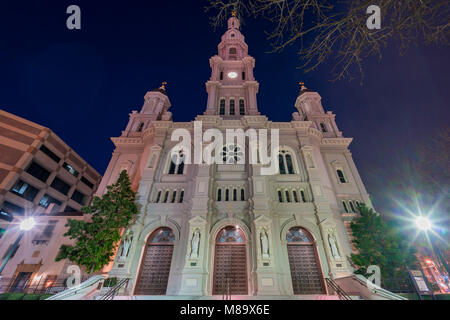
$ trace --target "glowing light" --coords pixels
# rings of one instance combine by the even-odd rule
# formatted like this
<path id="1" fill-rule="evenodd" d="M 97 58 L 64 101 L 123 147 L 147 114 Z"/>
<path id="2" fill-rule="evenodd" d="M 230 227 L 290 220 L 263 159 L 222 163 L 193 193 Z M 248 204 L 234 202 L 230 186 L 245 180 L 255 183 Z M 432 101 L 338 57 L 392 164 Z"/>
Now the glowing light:
<path id="1" fill-rule="evenodd" d="M 237 78 L 238 74 L 235 72 L 230 72 L 229 71 L 228 76 L 230 79 L 234 79 Z"/>
<path id="2" fill-rule="evenodd" d="M 32 229 L 35 225 L 36 224 L 34 218 L 31 217 L 24 220 L 20 223 L 20 229 L 24 231 L 28 231 Z"/>
<path id="3" fill-rule="evenodd" d="M 430 220 L 426 217 L 422 216 L 418 216 L 415 221 L 416 225 L 420 230 L 427 231 L 431 229 L 432 228 L 432 224 Z"/>

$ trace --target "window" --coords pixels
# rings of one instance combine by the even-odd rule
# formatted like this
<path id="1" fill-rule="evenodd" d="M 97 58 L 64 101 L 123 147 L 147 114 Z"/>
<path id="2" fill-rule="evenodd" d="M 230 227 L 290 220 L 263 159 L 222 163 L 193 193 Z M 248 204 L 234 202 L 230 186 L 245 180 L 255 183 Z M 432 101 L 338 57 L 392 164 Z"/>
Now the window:
<path id="1" fill-rule="evenodd" d="M 73 200 L 82 205 L 84 205 L 84 201 L 85 195 L 83 194 L 77 190 L 75 190 L 71 198 Z"/>
<path id="2" fill-rule="evenodd" d="M 179 203 L 182 203 L 184 199 L 184 190 L 181 190 L 180 194 Z"/>
<path id="3" fill-rule="evenodd" d="M 94 188 L 94 184 L 92 183 L 84 177 L 83 177 L 79 180 L 82 182 L 90 188 L 92 189 Z"/>
<path id="4" fill-rule="evenodd" d="M 327 131 L 327 129 L 325 123 L 321 122 L 320 125 L 322 132 L 326 133 Z"/>
<path id="5" fill-rule="evenodd" d="M 167 203 L 169 195 L 169 191 L 168 190 L 166 191 L 165 192 L 163 203 Z"/>
<path id="6" fill-rule="evenodd" d="M 298 194 L 296 190 L 293 190 L 293 194 L 294 200 L 297 204 L 299 201 Z"/>
<path id="7" fill-rule="evenodd" d="M 350 199 L 349 203 L 350 209 L 352 213 L 356 213 L 356 211 L 353 203 Z"/>
<path id="8" fill-rule="evenodd" d="M 302 190 L 300 190 L 300 194 L 301 196 L 302 202 L 307 202 L 305 192 L 302 188 Z"/>
<path id="9" fill-rule="evenodd" d="M 230 115 L 235 115 L 235 101 L 236 100 L 232 99 L 230 101 Z"/>
<path id="10" fill-rule="evenodd" d="M 6 230 L 7 229 L 1 228 L 0 229 L 0 240 L 2 238 Z"/>
<path id="11" fill-rule="evenodd" d="M 0 219 L 8 221 L 12 221 L 14 217 L 14 215 L 24 215 L 25 211 L 25 209 L 9 202 L 8 201 L 4 201 L 0 210 Z"/>
<path id="12" fill-rule="evenodd" d="M 225 194 L 225 201 L 229 201 L 229 189 L 226 189 Z"/>
<path id="13" fill-rule="evenodd" d="M 286 200 L 287 202 L 291 202 L 291 200 L 290 195 L 288 190 L 285 190 L 285 194 Z"/>
<path id="14" fill-rule="evenodd" d="M 344 207 L 344 211 L 347 213 L 349 213 L 349 210 L 346 202 L 344 201 L 342 201 L 343 207 Z"/>
<path id="15" fill-rule="evenodd" d="M 356 210 L 359 211 L 360 209 L 361 203 L 357 200 L 355 201 L 356 205 Z"/>
<path id="16" fill-rule="evenodd" d="M 137 131 L 138 132 L 142 132 L 144 125 L 144 124 L 142 121 L 137 128 L 136 132 Z"/>
<path id="17" fill-rule="evenodd" d="M 60 162 L 61 158 L 59 157 L 44 145 L 42 145 L 40 149 L 40 150 L 53 160 L 58 163 Z"/>
<path id="18" fill-rule="evenodd" d="M 26 171 L 29 174 L 43 182 L 47 182 L 46 181 L 51 173 L 35 162 L 32 162 Z"/>
<path id="19" fill-rule="evenodd" d="M 217 194 L 217 201 L 222 201 L 222 189 L 219 188 Z"/>
<path id="20" fill-rule="evenodd" d="M 59 206 L 61 206 L 62 202 L 46 194 L 40 199 L 39 205 L 45 208 L 47 208 L 53 203 Z"/>
<path id="21" fill-rule="evenodd" d="M 347 182 L 342 169 L 337 169 L 336 172 L 340 183 L 345 183 Z"/>
<path id="22" fill-rule="evenodd" d="M 161 199 L 162 192 L 160 189 L 157 194 L 156 201 L 154 202 L 159 203 Z"/>
<path id="23" fill-rule="evenodd" d="M 52 235 L 58 221 L 56 220 L 49 220 L 47 224 L 42 233 L 42 236 L 47 238 L 51 238 Z"/>
<path id="24" fill-rule="evenodd" d="M 239 100 L 239 105 L 240 115 L 245 115 L 245 109 L 244 100 L 242 99 Z"/>
<path id="25" fill-rule="evenodd" d="M 65 210 L 64 208 L 64 212 L 69 213 L 77 212 L 78 210 L 75 209 L 69 206 L 66 206 Z"/>
<path id="26" fill-rule="evenodd" d="M 225 99 L 221 99 L 220 101 L 219 114 L 220 115 L 225 115 Z"/>
<path id="27" fill-rule="evenodd" d="M 278 196 L 279 202 L 283 202 L 283 199 L 281 190 L 278 190 L 277 194 L 278 192 Z"/>
<path id="28" fill-rule="evenodd" d="M 11 192 L 31 202 L 34 200 L 39 190 L 35 188 L 27 183 L 21 180 L 20 180 L 12 187 Z"/>
<path id="29" fill-rule="evenodd" d="M 74 176 L 78 178 L 79 172 L 76 170 L 70 165 L 65 162 L 64 163 L 62 167 L 65 169 Z"/>
<path id="30" fill-rule="evenodd" d="M 246 73 L 244 72 L 242 72 L 242 80 L 246 80 Z"/>
<path id="31" fill-rule="evenodd" d="M 241 201 L 245 201 L 245 191 L 242 187 L 241 192 Z"/>
<path id="32" fill-rule="evenodd" d="M 171 162 L 170 160 L 169 170 L 168 174 L 183 174 L 184 172 L 184 157 L 185 157 L 182 151 L 179 151 L 178 155 L 176 154 L 172 155 Z"/>
<path id="33" fill-rule="evenodd" d="M 294 170 L 292 156 L 289 151 L 283 150 L 281 150 L 279 156 L 279 168 L 280 174 L 295 174 Z"/>
<path id="34" fill-rule="evenodd" d="M 172 194 L 172 198 L 171 202 L 174 203 L 175 203 L 177 194 L 177 193 L 176 189 L 175 192 L 174 190 Z"/>
<path id="35" fill-rule="evenodd" d="M 56 176 L 51 185 L 52 189 L 53 188 L 59 192 L 65 195 L 67 195 L 71 187 L 71 186 L 62 180 L 57 177 Z"/>
<path id="36" fill-rule="evenodd" d="M 233 201 L 237 201 L 237 189 L 233 189 Z"/>
<path id="37" fill-rule="evenodd" d="M 220 72 L 220 80 L 223 80 L 223 72 Z"/>
<path id="38" fill-rule="evenodd" d="M 232 54 L 236 54 L 237 52 L 236 48 L 233 47 L 229 49 L 229 53 Z"/>

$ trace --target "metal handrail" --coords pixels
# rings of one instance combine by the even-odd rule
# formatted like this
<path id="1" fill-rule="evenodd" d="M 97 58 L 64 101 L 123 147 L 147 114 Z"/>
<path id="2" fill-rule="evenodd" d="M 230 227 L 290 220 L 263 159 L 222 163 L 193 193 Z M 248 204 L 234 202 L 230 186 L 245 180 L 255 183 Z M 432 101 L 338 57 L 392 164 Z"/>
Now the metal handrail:
<path id="1" fill-rule="evenodd" d="M 109 290 L 104 296 L 99 299 L 102 300 L 113 300 L 114 298 L 117 294 L 120 289 L 125 286 L 125 288 L 128 284 L 130 279 L 128 278 L 124 278 L 120 280 L 118 284 Z"/>
<path id="2" fill-rule="evenodd" d="M 352 298 L 338 285 L 335 281 L 330 278 L 326 278 L 326 281 L 329 286 L 336 292 L 340 299 L 341 300 L 352 300 Z"/>

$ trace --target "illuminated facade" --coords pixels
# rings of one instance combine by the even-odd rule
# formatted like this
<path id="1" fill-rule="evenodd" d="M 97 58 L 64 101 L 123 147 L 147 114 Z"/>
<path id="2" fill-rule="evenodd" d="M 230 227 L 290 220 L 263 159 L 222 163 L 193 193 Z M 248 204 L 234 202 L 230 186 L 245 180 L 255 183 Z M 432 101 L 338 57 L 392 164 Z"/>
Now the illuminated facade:
<path id="1" fill-rule="evenodd" d="M 240 30 L 239 20 L 232 17 L 218 47 L 218 54 L 210 59 L 211 77 L 206 84 L 208 98 L 205 112 L 194 120 L 202 122 L 203 129 L 216 128 L 223 132 L 229 128 L 246 130 L 250 128 L 278 129 L 280 137 L 279 169 L 276 175 L 261 175 L 261 165 L 248 164 L 189 164 L 172 162 L 170 152 L 177 142 L 171 140 L 172 132 L 181 128 L 194 132 L 194 122 L 173 122 L 168 94 L 164 85 L 146 94 L 144 104 L 140 112 L 132 111 L 128 125 L 120 137 L 112 138 L 116 148 L 97 193 L 102 194 L 108 185 L 114 183 L 122 170 L 127 170 L 138 193 L 137 198 L 140 208 L 139 220 L 125 233 L 114 262 L 107 270 L 110 276 L 131 279 L 127 294 L 138 296 L 211 296 L 227 294 L 242 296 L 250 295 L 263 296 L 323 295 L 328 293 L 325 278 L 337 278 L 350 275 L 352 271 L 348 258 L 351 252 L 348 230 L 349 221 L 355 216 L 358 203 L 371 204 L 348 148 L 353 139 L 343 137 L 337 126 L 333 112 L 325 112 L 319 94 L 302 86 L 295 103 L 295 111 L 290 122 L 273 122 L 259 113 L 257 105 L 258 84 L 253 73 L 255 61 L 248 53 L 248 47 Z M 233 159 L 248 148 L 232 145 L 224 149 Z"/>

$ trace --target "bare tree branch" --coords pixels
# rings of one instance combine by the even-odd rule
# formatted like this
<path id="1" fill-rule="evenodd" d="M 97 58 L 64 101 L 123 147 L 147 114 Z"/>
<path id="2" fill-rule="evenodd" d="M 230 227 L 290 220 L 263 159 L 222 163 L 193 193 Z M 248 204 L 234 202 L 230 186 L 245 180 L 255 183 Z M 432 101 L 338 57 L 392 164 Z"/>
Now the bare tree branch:
<path id="1" fill-rule="evenodd" d="M 362 62 L 369 56 L 375 55 L 382 59 L 382 49 L 393 41 L 398 43 L 399 54 L 404 54 L 412 43 L 448 45 L 450 32 L 449 26 L 450 12 L 450 6 L 447 0 L 344 0 L 337 1 L 323 0 L 210 0 L 206 11 L 215 10 L 215 14 L 211 18 L 211 24 L 215 28 L 223 24 L 234 9 L 240 19 L 246 16 L 256 18 L 263 18 L 273 23 L 273 29 L 268 32 L 268 39 L 272 46 L 272 52 L 279 52 L 291 45 L 299 46 L 298 52 L 302 61 L 300 68 L 307 72 L 313 71 L 325 61 L 329 59 L 334 60 L 334 67 L 332 71 L 332 81 L 346 78 L 353 79 L 355 67 L 359 72 L 362 82 L 363 74 Z M 381 30 L 368 30 L 366 23 L 369 16 L 366 12 L 367 8 L 374 4 L 381 8 Z"/>

